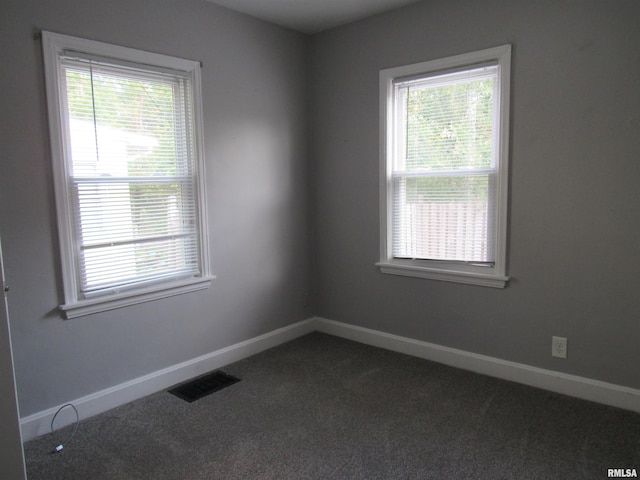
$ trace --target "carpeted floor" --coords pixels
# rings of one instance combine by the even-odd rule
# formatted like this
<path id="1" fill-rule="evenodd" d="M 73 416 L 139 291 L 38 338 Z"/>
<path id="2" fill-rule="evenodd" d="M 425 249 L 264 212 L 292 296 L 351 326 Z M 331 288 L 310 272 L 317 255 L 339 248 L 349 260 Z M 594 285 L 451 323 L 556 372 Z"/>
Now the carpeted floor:
<path id="1" fill-rule="evenodd" d="M 58 454 L 49 453 L 70 434 L 70 427 L 24 444 L 29 480 L 65 480 L 336 479 L 605 479 L 610 468 L 636 468 L 640 475 L 640 415 L 500 380 L 321 334 L 314 333 L 222 369 L 242 381 L 191 404 L 163 391 L 81 422 L 75 438 Z"/>

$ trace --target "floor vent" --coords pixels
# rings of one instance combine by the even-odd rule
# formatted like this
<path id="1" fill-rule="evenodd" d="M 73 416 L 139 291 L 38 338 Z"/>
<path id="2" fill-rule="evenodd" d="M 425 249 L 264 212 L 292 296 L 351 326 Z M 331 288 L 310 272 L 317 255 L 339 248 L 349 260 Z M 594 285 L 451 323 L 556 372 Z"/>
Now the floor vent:
<path id="1" fill-rule="evenodd" d="M 227 374 L 221 371 L 215 371 L 178 385 L 168 390 L 172 394 L 190 403 L 231 385 L 240 381 L 240 379 Z"/>

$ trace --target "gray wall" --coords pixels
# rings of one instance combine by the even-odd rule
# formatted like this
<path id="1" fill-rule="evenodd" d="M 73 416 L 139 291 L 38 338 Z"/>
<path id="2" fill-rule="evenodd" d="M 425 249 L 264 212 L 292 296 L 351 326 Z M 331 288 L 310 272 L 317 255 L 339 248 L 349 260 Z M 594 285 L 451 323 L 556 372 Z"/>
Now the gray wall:
<path id="1" fill-rule="evenodd" d="M 33 0 L 4 0 L 0 6 L 1 49 L 0 100 L 0 223 L 8 282 L 12 286 L 10 302 L 15 365 L 21 413 L 23 417 L 308 318 L 313 313 L 302 302 L 309 289 L 307 154 L 307 38 L 202 1 L 128 0 L 63 0 L 52 2 Z M 56 308 L 62 299 L 40 42 L 31 37 L 38 28 L 203 61 L 204 119 L 211 257 L 216 278 L 210 289 L 71 320 L 62 320 Z"/>
<path id="2" fill-rule="evenodd" d="M 640 4 L 637 0 L 559 1 L 432 0 L 312 37 L 311 62 L 314 201 L 315 275 L 318 316 L 517 362 L 640 388 L 640 302 L 638 274 L 640 267 L 640 53 Z M 502 290 L 380 274 L 374 266 L 379 254 L 378 71 L 382 69 L 508 44 L 513 44 L 509 263 L 510 285 Z M 568 337 L 568 360 L 551 358 L 551 335 Z"/>

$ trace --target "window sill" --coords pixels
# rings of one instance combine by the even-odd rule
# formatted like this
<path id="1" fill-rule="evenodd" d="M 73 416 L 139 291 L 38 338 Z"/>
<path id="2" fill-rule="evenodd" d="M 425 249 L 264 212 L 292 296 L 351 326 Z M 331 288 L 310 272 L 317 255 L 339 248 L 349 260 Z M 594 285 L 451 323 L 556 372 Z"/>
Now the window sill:
<path id="1" fill-rule="evenodd" d="M 59 309 L 63 312 L 66 319 L 70 319 L 110 310 L 178 295 L 205 289 L 211 285 L 211 280 L 216 277 L 205 277 L 174 282 L 160 286 L 149 287 L 145 289 L 116 294 L 104 297 L 79 300 L 77 302 L 60 305 Z"/>
<path id="2" fill-rule="evenodd" d="M 379 262 L 375 264 L 380 268 L 381 273 L 406 276 L 458 283 L 497 288 L 505 288 L 510 277 L 505 276 L 468 272 L 429 268 L 420 266 L 408 265 L 402 265 L 385 262 Z"/>

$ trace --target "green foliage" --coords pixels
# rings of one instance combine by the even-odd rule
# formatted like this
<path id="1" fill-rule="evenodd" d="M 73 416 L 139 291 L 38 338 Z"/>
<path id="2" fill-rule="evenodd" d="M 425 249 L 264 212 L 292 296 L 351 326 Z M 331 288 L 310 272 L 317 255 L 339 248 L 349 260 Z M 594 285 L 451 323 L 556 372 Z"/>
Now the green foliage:
<path id="1" fill-rule="evenodd" d="M 493 109 L 494 83 L 492 79 L 481 79 L 423 88 L 409 88 L 407 96 L 407 150 L 406 169 L 454 169 L 462 167 L 473 168 L 489 168 L 492 163 Z"/>

